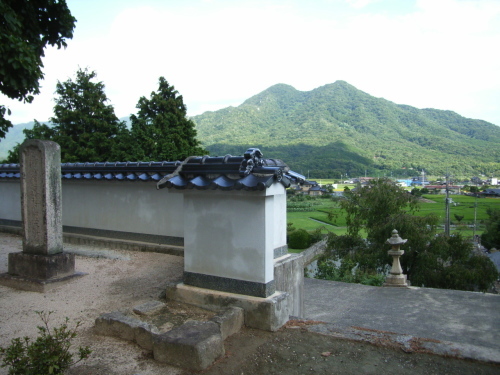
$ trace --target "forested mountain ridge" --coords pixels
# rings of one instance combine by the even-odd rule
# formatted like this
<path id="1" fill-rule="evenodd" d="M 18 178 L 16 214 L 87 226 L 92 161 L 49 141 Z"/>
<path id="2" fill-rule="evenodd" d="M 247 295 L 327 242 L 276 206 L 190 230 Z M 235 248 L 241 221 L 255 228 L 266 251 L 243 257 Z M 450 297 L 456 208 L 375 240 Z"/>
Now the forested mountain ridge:
<path id="1" fill-rule="evenodd" d="M 303 93 L 286 84 L 277 84 L 248 99 L 238 107 L 229 107 L 213 112 L 207 112 L 192 118 L 196 124 L 197 137 L 212 155 L 240 155 L 249 147 L 260 147 L 265 157 L 282 159 L 298 172 L 319 178 L 364 175 L 365 171 L 372 176 L 396 174 L 410 176 L 423 169 L 430 174 L 444 175 L 447 171 L 457 176 L 487 175 L 500 175 L 500 127 L 484 121 L 465 118 L 453 112 L 433 109 L 419 109 L 406 105 L 399 105 L 384 99 L 374 97 L 341 80 Z M 33 123 L 14 126 L 0 142 L 0 160 L 7 156 L 7 151 L 23 140 L 22 128 L 32 128 Z"/>
<path id="2" fill-rule="evenodd" d="M 296 171 L 308 171 L 316 177 L 338 177 L 347 173 L 351 176 L 362 174 L 366 170 L 373 174 L 378 170 L 399 172 L 411 169 L 425 169 L 428 173 L 443 174 L 447 171 L 465 175 L 482 173 L 488 175 L 500 172 L 500 127 L 484 121 L 465 118 L 453 112 L 433 109 L 419 109 L 406 105 L 399 105 L 384 99 L 374 97 L 357 89 L 344 81 L 339 81 L 305 92 L 299 91 L 288 85 L 277 84 L 250 98 L 237 107 L 230 107 L 192 117 L 197 125 L 198 138 L 212 155 L 239 154 L 248 146 L 260 147 L 266 157 L 282 158 Z"/>

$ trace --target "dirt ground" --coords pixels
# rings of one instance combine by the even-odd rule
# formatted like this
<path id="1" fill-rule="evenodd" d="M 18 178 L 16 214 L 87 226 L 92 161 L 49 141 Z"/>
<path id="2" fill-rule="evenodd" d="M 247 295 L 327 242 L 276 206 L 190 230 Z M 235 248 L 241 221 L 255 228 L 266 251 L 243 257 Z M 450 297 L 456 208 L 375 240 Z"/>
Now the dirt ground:
<path id="1" fill-rule="evenodd" d="M 154 375 L 158 374 L 187 375 L 193 373 L 154 361 L 151 353 L 143 350 L 134 344 L 114 338 L 97 335 L 93 328 L 95 319 L 102 313 L 129 308 L 158 298 L 167 283 L 180 280 L 182 276 L 183 258 L 169 255 L 120 251 L 77 245 L 65 245 L 65 250 L 77 252 L 76 269 L 88 275 L 44 293 L 26 292 L 0 286 L 0 346 L 6 347 L 14 337 L 36 336 L 36 326 L 40 324 L 35 311 L 54 311 L 51 320 L 53 326 L 59 326 L 67 316 L 71 322 L 80 321 L 82 325 L 74 345 L 89 345 L 93 351 L 90 358 L 68 370 L 69 375 L 136 375 Z M 229 338 L 225 343 L 226 355 L 200 374 L 381 374 L 500 374 L 500 366 L 496 365 L 448 358 L 422 353 L 406 353 L 402 350 L 351 341 L 308 332 L 302 322 L 292 322 L 276 333 L 245 329 Z M 21 237 L 0 233 L 0 273 L 7 272 L 7 253 L 21 251 Z M 0 375 L 8 374 L 7 368 L 0 368 Z"/>

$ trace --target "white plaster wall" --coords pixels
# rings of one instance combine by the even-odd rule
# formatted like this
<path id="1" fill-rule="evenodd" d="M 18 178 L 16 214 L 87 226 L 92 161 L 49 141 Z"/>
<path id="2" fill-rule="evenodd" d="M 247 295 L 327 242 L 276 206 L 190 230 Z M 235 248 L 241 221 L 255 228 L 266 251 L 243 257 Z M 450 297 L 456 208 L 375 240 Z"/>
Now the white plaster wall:
<path id="1" fill-rule="evenodd" d="M 20 180 L 13 181 L 5 181 L 0 183 L 0 219 L 14 220 L 21 221 L 21 195 Z"/>
<path id="2" fill-rule="evenodd" d="M 282 247 L 286 242 L 286 211 L 282 210 L 282 200 L 280 196 L 285 194 L 284 188 L 279 184 L 275 184 L 264 192 L 193 190 L 183 190 L 184 198 L 184 257 L 185 271 L 261 283 L 268 283 L 274 279 L 274 249 L 279 242 Z M 279 240 L 274 237 L 281 234 L 281 230 L 276 231 L 276 226 L 282 226 L 282 221 L 285 222 L 284 238 Z"/>
<path id="3" fill-rule="evenodd" d="M 283 193 L 274 195 L 274 245 L 273 243 L 274 248 L 281 247 L 287 245 L 286 231 L 287 223 L 287 217 L 286 204 L 287 206 L 286 197 L 286 193 L 283 188 Z"/>
<path id="4" fill-rule="evenodd" d="M 183 196 L 179 194 L 170 194 L 167 189 L 157 190 L 156 183 L 140 182 L 68 181 L 62 180 L 62 195 L 63 225 L 88 228 L 178 237 L 182 237 L 184 232 L 183 205 Z M 1 181 L 0 186 L 0 219 L 21 220 L 20 195 L 20 186 L 19 181 L 7 182 Z"/>
<path id="5" fill-rule="evenodd" d="M 129 232 L 153 234 L 167 236 L 183 237 L 183 203 L 182 196 L 171 194 L 166 189 L 156 190 L 156 183 L 138 182 L 105 182 L 101 181 L 94 183 L 74 181 L 63 181 L 63 225 Z"/>

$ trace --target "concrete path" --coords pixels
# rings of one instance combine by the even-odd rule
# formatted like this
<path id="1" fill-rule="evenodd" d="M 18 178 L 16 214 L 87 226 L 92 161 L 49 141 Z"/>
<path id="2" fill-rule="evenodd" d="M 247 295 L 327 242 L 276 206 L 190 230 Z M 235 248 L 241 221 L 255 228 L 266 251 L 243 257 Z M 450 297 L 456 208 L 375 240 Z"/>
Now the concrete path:
<path id="1" fill-rule="evenodd" d="M 387 288 L 312 279 L 306 278 L 304 287 L 305 301 L 305 319 L 321 321 L 333 324 L 327 330 L 349 334 L 353 333 L 353 328 L 386 332 L 445 342 L 448 348 L 465 353 L 464 357 L 491 361 L 500 363 L 500 295 L 426 288 Z M 448 352 L 448 349 L 440 352 Z"/>

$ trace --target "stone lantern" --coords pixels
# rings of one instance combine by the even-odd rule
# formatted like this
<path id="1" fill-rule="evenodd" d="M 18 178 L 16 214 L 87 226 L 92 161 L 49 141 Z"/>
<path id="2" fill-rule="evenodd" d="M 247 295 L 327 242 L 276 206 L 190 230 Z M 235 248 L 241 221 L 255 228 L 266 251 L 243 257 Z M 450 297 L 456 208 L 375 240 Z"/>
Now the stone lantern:
<path id="1" fill-rule="evenodd" d="M 400 250 L 400 246 L 406 243 L 408 241 L 400 237 L 397 230 L 395 228 L 392 232 L 392 236 L 385 242 L 391 245 L 392 249 L 387 252 L 393 257 L 393 261 L 392 268 L 383 286 L 392 287 L 407 287 L 407 276 L 402 273 L 402 268 L 400 264 L 400 257 L 404 254 L 404 250 Z"/>

